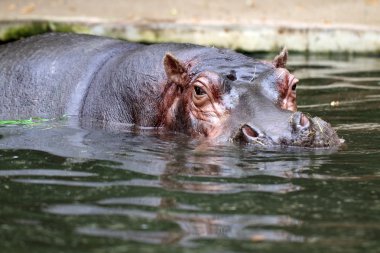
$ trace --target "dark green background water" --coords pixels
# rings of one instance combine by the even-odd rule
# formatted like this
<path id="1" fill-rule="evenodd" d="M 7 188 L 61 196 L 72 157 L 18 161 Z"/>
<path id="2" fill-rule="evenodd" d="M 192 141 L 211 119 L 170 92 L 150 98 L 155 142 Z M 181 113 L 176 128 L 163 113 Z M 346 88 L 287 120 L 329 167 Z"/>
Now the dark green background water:
<path id="1" fill-rule="evenodd" d="M 289 66 L 299 79 L 298 94 L 299 109 L 331 122 L 348 145 L 343 149 L 336 151 L 316 150 L 256 150 L 252 147 L 229 144 L 212 147 L 203 147 L 181 135 L 158 136 L 148 133 L 110 133 L 84 130 L 76 127 L 74 119 L 45 123 L 32 126 L 0 126 L 0 252 L 236 252 L 380 252 L 380 59 L 370 58 L 293 56 Z"/>

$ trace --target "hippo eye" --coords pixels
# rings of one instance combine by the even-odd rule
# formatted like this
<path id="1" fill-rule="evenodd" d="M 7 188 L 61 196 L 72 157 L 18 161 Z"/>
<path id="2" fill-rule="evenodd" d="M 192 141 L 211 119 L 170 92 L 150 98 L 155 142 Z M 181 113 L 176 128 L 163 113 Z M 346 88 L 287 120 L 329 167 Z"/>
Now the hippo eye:
<path id="1" fill-rule="evenodd" d="M 201 96 L 206 94 L 206 93 L 202 88 L 198 86 L 194 86 L 194 88 L 196 95 Z"/>
<path id="2" fill-rule="evenodd" d="M 292 86 L 292 91 L 295 91 L 296 90 L 296 86 L 298 85 L 294 84 Z"/>

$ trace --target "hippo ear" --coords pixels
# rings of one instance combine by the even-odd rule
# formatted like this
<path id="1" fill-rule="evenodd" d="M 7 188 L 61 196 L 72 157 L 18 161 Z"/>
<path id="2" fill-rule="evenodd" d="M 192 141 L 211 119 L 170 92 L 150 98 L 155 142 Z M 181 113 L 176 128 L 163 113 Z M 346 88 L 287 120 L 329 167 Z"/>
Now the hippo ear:
<path id="1" fill-rule="evenodd" d="M 189 82 L 189 78 L 187 69 L 184 63 L 181 62 L 177 59 L 171 54 L 167 53 L 164 58 L 164 66 L 166 74 L 169 80 L 179 85 L 184 86 Z"/>
<path id="2" fill-rule="evenodd" d="M 273 63 L 276 68 L 285 68 L 285 66 L 287 62 L 288 54 L 288 52 L 285 46 L 280 53 L 274 58 Z"/>

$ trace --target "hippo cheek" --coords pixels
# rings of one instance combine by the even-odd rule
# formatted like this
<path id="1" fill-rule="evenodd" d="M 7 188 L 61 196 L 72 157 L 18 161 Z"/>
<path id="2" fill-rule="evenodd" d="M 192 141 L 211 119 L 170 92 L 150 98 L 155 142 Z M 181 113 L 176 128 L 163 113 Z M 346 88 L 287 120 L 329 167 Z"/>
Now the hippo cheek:
<path id="1" fill-rule="evenodd" d="M 225 124 L 226 119 L 228 116 L 228 111 L 221 105 L 217 103 L 209 103 L 201 108 L 199 108 L 192 103 L 189 103 L 189 109 L 188 107 L 189 114 L 189 118 L 191 123 L 192 135 L 195 137 L 199 137 L 203 136 L 211 140 L 220 138 L 223 134 L 226 129 Z"/>

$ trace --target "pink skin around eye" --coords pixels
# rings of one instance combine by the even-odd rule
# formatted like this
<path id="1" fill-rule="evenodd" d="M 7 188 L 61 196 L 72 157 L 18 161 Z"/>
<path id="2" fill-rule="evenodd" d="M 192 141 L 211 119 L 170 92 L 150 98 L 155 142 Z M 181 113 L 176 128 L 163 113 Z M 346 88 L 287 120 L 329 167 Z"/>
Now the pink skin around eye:
<path id="1" fill-rule="evenodd" d="M 283 69 L 282 69 L 278 76 L 279 84 L 278 84 L 280 95 L 280 104 L 281 108 L 295 112 L 297 111 L 296 94 L 295 86 L 298 81 L 299 81 L 294 75 L 290 74 L 287 70 Z"/>

